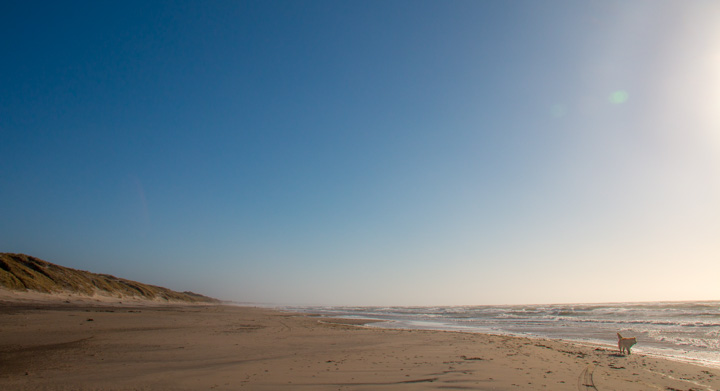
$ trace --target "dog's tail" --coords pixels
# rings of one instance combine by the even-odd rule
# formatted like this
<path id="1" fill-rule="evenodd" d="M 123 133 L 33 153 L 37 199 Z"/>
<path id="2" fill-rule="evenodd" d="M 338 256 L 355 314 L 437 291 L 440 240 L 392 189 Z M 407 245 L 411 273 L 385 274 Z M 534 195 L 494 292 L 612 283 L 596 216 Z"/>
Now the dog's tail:
<path id="1" fill-rule="evenodd" d="M 623 338 L 620 333 L 617 333 L 618 338 L 619 340 Z"/>

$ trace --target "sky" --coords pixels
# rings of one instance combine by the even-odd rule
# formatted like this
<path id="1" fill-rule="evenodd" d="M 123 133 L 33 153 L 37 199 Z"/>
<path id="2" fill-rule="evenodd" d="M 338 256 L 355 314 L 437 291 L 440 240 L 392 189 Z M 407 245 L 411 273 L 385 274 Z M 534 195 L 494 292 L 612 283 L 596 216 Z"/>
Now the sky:
<path id="1" fill-rule="evenodd" d="M 695 300 L 720 300 L 720 2 L 714 1 L 365 1 L 136 1 L 106 2 L 2 1 L 0 11 L 0 251 L 29 254 L 57 264 L 240 302 L 295 305 L 467 305 Z"/>

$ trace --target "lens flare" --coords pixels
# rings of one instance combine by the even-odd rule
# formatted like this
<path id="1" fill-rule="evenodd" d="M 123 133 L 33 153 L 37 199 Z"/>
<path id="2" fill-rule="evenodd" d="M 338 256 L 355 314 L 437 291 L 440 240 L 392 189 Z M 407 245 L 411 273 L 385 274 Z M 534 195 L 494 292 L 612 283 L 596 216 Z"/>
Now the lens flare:
<path id="1" fill-rule="evenodd" d="M 611 103 L 617 104 L 621 104 L 627 101 L 628 97 L 628 93 L 626 91 L 621 90 L 617 91 L 616 91 L 611 94 L 609 99 Z"/>

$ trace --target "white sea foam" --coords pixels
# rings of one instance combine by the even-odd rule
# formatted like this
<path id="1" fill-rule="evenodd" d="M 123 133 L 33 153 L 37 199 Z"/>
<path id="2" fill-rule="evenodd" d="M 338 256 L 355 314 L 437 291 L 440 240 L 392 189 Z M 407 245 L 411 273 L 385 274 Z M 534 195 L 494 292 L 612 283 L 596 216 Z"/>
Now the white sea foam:
<path id="1" fill-rule="evenodd" d="M 393 307 L 294 307 L 287 310 L 314 312 L 329 316 L 359 318 L 371 318 L 384 321 L 373 325 L 380 327 L 447 330 L 519 335 L 575 341 L 612 346 L 617 344 L 616 333 L 638 337 L 637 351 L 650 354 L 685 360 L 696 361 L 715 366 L 720 366 L 720 302 L 663 302 L 657 303 L 570 304 L 554 305 L 504 306 Z"/>

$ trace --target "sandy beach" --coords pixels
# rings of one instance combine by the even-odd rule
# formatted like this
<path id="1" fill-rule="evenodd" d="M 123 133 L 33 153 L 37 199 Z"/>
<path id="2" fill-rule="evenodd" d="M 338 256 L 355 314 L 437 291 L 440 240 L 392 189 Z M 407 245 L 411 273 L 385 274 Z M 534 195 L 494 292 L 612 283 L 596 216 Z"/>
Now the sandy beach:
<path id="1" fill-rule="evenodd" d="M 609 348 L 590 347 L 555 341 L 454 332 L 381 329 L 362 326 L 360 321 L 336 320 L 259 308 L 215 305 L 153 306 L 101 303 L 0 302 L 0 389 L 11 390 L 382 390 L 464 389 L 473 390 L 720 390 L 720 370 L 635 354 L 624 356 Z"/>

